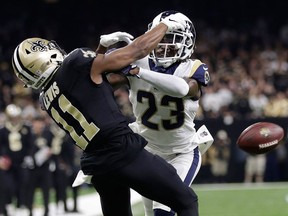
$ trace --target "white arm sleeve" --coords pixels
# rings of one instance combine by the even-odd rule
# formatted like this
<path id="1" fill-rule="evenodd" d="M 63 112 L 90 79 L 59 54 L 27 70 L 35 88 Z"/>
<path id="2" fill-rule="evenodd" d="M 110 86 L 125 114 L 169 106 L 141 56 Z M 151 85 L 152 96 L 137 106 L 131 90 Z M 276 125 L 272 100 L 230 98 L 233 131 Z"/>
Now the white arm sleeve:
<path id="1" fill-rule="evenodd" d="M 156 88 L 170 96 L 181 98 L 187 95 L 189 91 L 189 86 L 187 82 L 182 78 L 175 76 L 167 74 L 164 74 L 152 71 L 146 69 L 140 68 L 139 70 L 138 77 L 153 85 Z"/>

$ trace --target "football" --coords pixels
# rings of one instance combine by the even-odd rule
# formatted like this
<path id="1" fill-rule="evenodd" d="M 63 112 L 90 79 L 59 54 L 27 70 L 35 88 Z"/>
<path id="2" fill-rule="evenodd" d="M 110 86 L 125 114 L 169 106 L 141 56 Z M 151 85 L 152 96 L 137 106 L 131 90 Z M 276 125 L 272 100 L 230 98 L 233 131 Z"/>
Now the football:
<path id="1" fill-rule="evenodd" d="M 276 124 L 269 122 L 259 122 L 251 125 L 244 130 L 243 131 L 238 138 L 237 143 L 238 147 L 244 151 L 248 153 L 253 155 L 258 154 L 263 154 L 268 152 L 277 147 L 280 141 L 283 139 L 284 135 L 284 131 L 282 127 Z"/>

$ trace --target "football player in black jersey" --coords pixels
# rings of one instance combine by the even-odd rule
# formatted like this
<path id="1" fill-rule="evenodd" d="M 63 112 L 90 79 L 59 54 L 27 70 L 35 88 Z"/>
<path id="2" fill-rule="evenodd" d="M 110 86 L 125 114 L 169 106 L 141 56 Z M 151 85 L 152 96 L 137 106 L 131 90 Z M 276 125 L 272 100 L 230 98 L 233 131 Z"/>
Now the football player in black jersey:
<path id="1" fill-rule="evenodd" d="M 4 124 L 0 128 L 0 157 L 8 158 L 9 166 L 4 167 L 3 176 L 4 174 L 1 184 L 5 185 L 4 190 L 1 194 L 1 197 L 5 198 L 8 202 L 13 203 L 12 201 L 16 201 L 16 206 L 17 210 L 21 211 L 26 204 L 27 187 L 28 181 L 28 175 L 27 168 L 24 164 L 29 155 L 29 152 L 31 148 L 31 127 L 25 123 L 21 115 L 22 109 L 18 105 L 14 104 L 9 104 L 5 109 L 5 113 L 6 119 Z M 1 216 L 1 210 L 0 213 Z"/>
<path id="2" fill-rule="evenodd" d="M 177 21 L 178 16 L 172 15 L 162 20 L 159 25 L 134 40 L 130 45 L 107 54 L 96 53 L 102 49 L 106 49 L 104 42 L 100 40 L 100 44 L 96 51 L 86 48 L 78 48 L 66 55 L 64 51 L 54 42 L 38 38 L 30 38 L 25 40 L 16 47 L 12 60 L 12 64 L 17 77 L 23 81 L 28 88 L 42 89 L 40 100 L 42 106 L 57 124 L 69 134 L 79 148 L 83 149 L 83 155 L 81 159 L 81 168 L 86 175 L 93 175 L 91 181 L 100 196 L 103 215 L 108 216 L 113 216 L 117 215 L 128 216 L 132 215 L 130 200 L 130 187 L 144 196 L 165 204 L 175 210 L 179 216 L 198 216 L 198 197 L 191 188 L 184 184 L 177 174 L 175 169 L 160 157 L 147 152 L 143 147 L 148 143 L 145 139 L 131 130 L 125 117 L 121 112 L 114 97 L 113 90 L 105 76 L 106 72 L 120 69 L 149 54 L 156 46 L 167 32 L 178 28 L 183 29 L 185 24 Z M 125 35 L 118 32 L 119 36 L 116 40 L 122 41 Z"/>
<path id="3" fill-rule="evenodd" d="M 50 191 L 52 184 L 52 175 L 51 171 L 52 155 L 52 145 L 53 135 L 47 126 L 45 122 L 45 118 L 42 116 L 35 116 L 32 121 L 32 138 L 31 155 L 33 158 L 34 166 L 29 168 L 29 180 L 27 196 L 27 204 L 29 212 L 29 216 L 33 216 L 33 206 L 36 188 L 40 188 L 42 194 L 44 211 L 44 216 L 48 216 L 49 211 L 49 207 Z"/>

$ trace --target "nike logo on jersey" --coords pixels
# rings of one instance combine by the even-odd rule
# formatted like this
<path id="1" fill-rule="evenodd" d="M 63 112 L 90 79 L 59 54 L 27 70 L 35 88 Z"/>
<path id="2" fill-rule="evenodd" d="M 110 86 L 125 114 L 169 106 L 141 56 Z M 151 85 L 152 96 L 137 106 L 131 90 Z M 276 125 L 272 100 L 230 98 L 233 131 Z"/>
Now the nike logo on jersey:
<path id="1" fill-rule="evenodd" d="M 208 67 L 204 67 L 203 65 L 203 69 L 207 71 L 208 69 Z"/>

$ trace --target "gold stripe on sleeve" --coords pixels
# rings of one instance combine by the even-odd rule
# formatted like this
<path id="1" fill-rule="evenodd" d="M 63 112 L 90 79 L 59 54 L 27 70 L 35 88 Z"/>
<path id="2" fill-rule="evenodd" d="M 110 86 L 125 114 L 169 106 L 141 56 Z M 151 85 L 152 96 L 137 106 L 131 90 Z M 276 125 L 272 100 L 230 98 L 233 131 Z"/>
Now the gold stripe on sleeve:
<path id="1" fill-rule="evenodd" d="M 190 72 L 189 77 L 188 75 L 189 78 L 192 77 L 195 72 L 198 68 L 199 66 L 203 64 L 200 60 L 197 59 L 195 60 Z"/>

